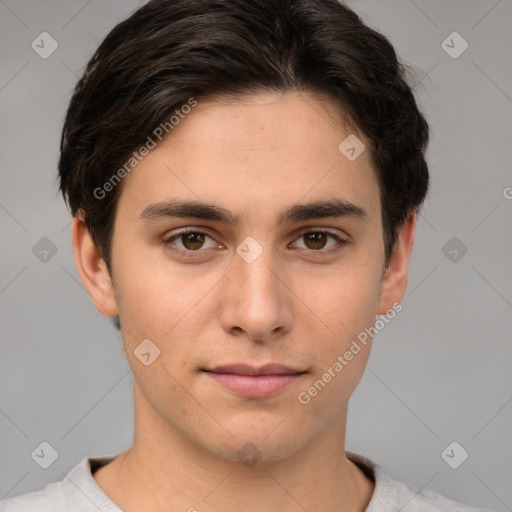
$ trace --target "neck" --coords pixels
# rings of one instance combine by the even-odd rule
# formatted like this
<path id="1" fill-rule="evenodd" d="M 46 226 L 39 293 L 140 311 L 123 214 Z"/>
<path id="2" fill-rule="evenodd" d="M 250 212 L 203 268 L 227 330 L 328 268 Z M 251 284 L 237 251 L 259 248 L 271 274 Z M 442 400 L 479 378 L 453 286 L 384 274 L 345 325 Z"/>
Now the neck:
<path id="1" fill-rule="evenodd" d="M 141 510 L 152 512 L 171 510 L 222 512 L 239 511 L 242 503 L 246 511 L 287 512 L 319 510 L 327 512 L 364 511 L 373 493 L 374 485 L 357 466 L 346 458 L 344 449 L 346 408 L 342 417 L 336 418 L 320 438 L 313 440 L 290 456 L 275 461 L 246 466 L 239 461 L 226 460 L 205 450 L 163 422 L 136 391 L 135 412 L 135 433 L 133 446 L 94 473 L 94 479 L 107 495 L 125 512 Z"/>

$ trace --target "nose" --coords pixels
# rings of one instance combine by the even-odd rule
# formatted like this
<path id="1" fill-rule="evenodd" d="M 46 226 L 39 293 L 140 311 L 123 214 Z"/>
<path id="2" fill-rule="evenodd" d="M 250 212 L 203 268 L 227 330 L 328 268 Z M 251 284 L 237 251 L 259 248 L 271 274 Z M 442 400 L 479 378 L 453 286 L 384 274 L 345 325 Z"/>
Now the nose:
<path id="1" fill-rule="evenodd" d="M 286 282 L 286 277 L 283 268 L 273 258 L 271 250 L 264 249 L 262 253 L 252 262 L 236 255 L 232 270 L 226 276 L 223 284 L 221 321 L 223 327 L 229 334 L 240 337 L 246 337 L 252 341 L 269 342 L 275 340 L 291 330 L 293 315 L 293 294 Z"/>

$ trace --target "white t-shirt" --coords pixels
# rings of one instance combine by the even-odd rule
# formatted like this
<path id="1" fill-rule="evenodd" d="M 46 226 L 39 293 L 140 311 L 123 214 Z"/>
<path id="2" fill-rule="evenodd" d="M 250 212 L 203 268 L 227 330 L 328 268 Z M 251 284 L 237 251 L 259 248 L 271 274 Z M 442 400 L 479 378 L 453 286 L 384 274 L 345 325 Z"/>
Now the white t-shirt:
<path id="1" fill-rule="evenodd" d="M 85 458 L 73 468 L 62 481 L 50 483 L 43 489 L 5 500 L 0 502 L 0 512 L 124 512 L 113 503 L 97 484 L 92 475 L 95 470 L 111 461 L 115 456 Z M 346 456 L 355 463 L 371 478 L 375 480 L 375 490 L 365 512 L 490 512 L 458 503 L 428 489 L 419 489 L 394 479 L 381 467 L 367 458 L 355 453 L 346 451 Z"/>

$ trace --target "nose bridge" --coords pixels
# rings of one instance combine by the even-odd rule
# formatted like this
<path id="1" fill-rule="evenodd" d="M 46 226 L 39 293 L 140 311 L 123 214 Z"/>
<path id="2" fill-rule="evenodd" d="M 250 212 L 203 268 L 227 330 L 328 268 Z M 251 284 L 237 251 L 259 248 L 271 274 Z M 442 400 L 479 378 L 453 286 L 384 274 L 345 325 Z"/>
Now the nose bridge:
<path id="1" fill-rule="evenodd" d="M 235 328 L 240 328 L 252 338 L 264 339 L 277 329 L 282 328 L 288 329 L 291 318 L 286 288 L 279 277 L 278 263 L 270 243 L 266 244 L 247 239 L 237 247 L 237 254 L 235 258 L 233 272 L 230 272 L 229 282 L 223 315 L 224 327 L 231 331 Z"/>
<path id="2" fill-rule="evenodd" d="M 275 274 L 275 269 L 276 264 L 272 248 L 270 242 L 264 246 L 253 239 L 241 244 L 237 249 L 239 259 L 236 263 L 236 273 L 241 285 L 242 297 L 250 307 L 269 307 L 276 304 L 279 299 L 279 289 L 278 280 Z"/>

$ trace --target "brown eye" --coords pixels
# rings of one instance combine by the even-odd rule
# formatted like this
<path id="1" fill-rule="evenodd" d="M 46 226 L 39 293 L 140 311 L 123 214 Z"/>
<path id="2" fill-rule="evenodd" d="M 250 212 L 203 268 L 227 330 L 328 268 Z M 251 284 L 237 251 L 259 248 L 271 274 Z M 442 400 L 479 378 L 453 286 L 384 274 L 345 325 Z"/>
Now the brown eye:
<path id="1" fill-rule="evenodd" d="M 301 242 L 302 246 L 298 245 L 296 248 L 308 250 L 321 254 L 325 254 L 342 248 L 348 242 L 336 234 L 329 231 L 317 230 L 315 231 L 304 231 L 300 236 L 295 243 Z M 333 242 L 329 245 L 328 245 L 330 241 Z"/>
<path id="2" fill-rule="evenodd" d="M 324 232 L 313 232 L 302 235 L 306 245 L 308 249 L 318 250 L 324 248 L 328 240 L 328 234 Z"/>
<path id="3" fill-rule="evenodd" d="M 182 231 L 174 234 L 164 239 L 163 243 L 166 248 L 183 253 L 190 253 L 194 252 L 201 253 L 218 245 L 207 233 L 197 230 L 191 230 Z M 210 240 L 209 245 L 208 244 L 208 239 Z"/>
<path id="4" fill-rule="evenodd" d="M 180 235 L 182 240 L 182 243 L 185 248 L 189 250 L 196 250 L 201 248 L 204 243 L 205 239 L 205 235 L 202 233 L 196 232 L 193 232 Z"/>

